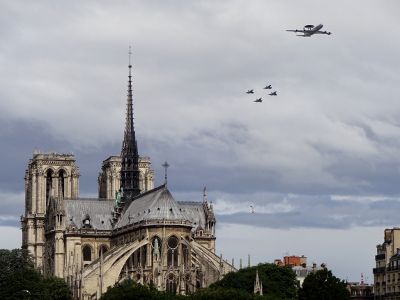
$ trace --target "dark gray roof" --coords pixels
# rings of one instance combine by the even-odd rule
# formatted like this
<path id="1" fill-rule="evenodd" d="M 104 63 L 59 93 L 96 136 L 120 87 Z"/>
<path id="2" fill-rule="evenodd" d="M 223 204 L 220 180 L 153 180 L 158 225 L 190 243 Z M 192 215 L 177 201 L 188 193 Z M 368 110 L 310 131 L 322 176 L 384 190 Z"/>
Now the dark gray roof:
<path id="1" fill-rule="evenodd" d="M 205 226 L 205 215 L 202 202 L 182 201 L 178 201 L 179 205 L 188 217 L 188 220 L 192 222 L 195 226 L 194 230 L 195 229 L 200 225 L 204 230 Z"/>
<path id="2" fill-rule="evenodd" d="M 122 227 L 127 225 L 145 220 L 158 220 L 162 219 L 173 220 L 188 220 L 188 218 L 166 187 L 163 185 L 135 198 L 130 205 L 119 222 L 118 222 L 116 227 Z"/>
<path id="3" fill-rule="evenodd" d="M 78 229 L 83 228 L 83 221 L 86 217 L 88 214 L 90 218 L 90 223 L 93 229 L 102 230 L 112 230 L 111 222 L 113 206 L 114 200 L 84 199 L 76 199 L 74 200 L 64 200 L 66 216 L 66 225 L 69 226 L 71 222 L 74 222 Z"/>

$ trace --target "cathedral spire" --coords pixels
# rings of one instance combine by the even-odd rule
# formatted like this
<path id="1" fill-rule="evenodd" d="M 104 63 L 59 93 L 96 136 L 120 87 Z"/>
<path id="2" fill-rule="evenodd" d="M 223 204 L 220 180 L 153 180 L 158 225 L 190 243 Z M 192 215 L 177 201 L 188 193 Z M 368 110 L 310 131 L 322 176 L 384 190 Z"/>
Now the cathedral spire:
<path id="1" fill-rule="evenodd" d="M 133 197 L 140 194 L 139 181 L 139 163 L 138 165 L 139 158 L 136 138 L 135 136 L 133 110 L 132 83 L 132 77 L 131 72 L 132 66 L 130 63 L 131 49 L 129 46 L 129 61 L 128 92 L 127 98 L 126 119 L 126 123 L 121 154 L 121 188 L 123 188 L 124 194 L 123 201 L 128 207 Z"/>

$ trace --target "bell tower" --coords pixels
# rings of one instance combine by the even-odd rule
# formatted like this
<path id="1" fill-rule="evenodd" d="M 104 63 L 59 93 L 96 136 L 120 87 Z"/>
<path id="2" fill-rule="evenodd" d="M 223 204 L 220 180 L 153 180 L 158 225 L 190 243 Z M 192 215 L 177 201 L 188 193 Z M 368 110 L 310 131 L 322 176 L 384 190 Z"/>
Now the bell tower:
<path id="1" fill-rule="evenodd" d="M 28 169 L 25 173 L 25 216 L 21 216 L 22 236 L 22 248 L 30 250 L 34 257 L 35 266 L 40 269 L 43 265 L 43 259 L 45 238 L 44 235 L 44 223 L 47 205 L 51 196 L 61 195 L 65 198 L 70 198 L 77 199 L 79 187 L 79 169 L 75 164 L 75 159 L 73 154 L 62 154 L 54 152 L 43 153 L 35 149 L 33 154 L 33 158 L 29 160 Z"/>

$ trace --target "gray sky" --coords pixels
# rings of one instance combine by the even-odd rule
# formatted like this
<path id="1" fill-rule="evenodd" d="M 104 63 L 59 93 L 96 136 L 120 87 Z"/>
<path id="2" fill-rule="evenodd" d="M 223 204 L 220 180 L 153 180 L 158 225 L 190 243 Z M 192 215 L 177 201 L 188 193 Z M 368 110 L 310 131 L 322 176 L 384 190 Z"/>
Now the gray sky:
<path id="1" fill-rule="evenodd" d="M 19 216 L 24 213 L 24 172 L 35 148 L 43 151 L 74 152 L 80 171 L 80 197 L 97 197 L 97 179 L 102 160 L 120 153 L 124 127 L 128 68 L 128 46 L 132 47 L 133 83 L 135 123 L 140 156 L 150 157 L 156 174 L 156 186 L 164 182 L 163 162 L 168 159 L 168 186 L 176 200 L 201 200 L 204 185 L 217 215 L 217 251 L 237 266 L 240 258 L 247 262 L 247 254 L 251 255 L 252 264 L 270 262 L 287 254 L 308 256 L 308 262 L 325 263 L 340 278 L 358 281 L 362 272 L 373 281 L 375 246 L 383 241 L 383 229 L 399 225 L 400 119 L 400 72 L 399 1 L 393 0 L 281 1 L 105 1 L 0 1 L 0 234 L 0 248 L 20 247 Z M 285 29 L 301 29 L 305 24 L 320 24 L 333 34 L 301 38 Z M 270 83 L 279 94 L 271 98 L 263 87 Z M 245 94 L 248 89 L 254 89 L 255 95 Z M 256 213 L 250 214 L 250 205 L 255 207 Z M 253 103 L 260 96 L 265 102 Z"/>

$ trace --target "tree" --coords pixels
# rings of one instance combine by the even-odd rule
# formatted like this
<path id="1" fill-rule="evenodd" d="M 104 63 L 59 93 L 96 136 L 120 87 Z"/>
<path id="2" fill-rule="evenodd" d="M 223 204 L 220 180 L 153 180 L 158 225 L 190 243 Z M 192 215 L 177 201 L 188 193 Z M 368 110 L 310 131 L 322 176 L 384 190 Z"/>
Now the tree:
<path id="1" fill-rule="evenodd" d="M 109 287 L 107 291 L 103 294 L 100 300 L 118 300 L 122 299 L 127 300 L 172 300 L 176 299 L 177 300 L 188 299 L 181 295 L 175 295 L 169 292 L 165 291 L 158 291 L 154 285 L 142 285 L 133 281 L 132 279 L 127 279 L 119 283 L 115 284 L 113 287 Z"/>
<path id="2" fill-rule="evenodd" d="M 55 276 L 44 276 L 34 269 L 19 269 L 10 273 L 6 278 L 3 285 L 1 286 L 0 291 L 1 299 L 9 300 L 20 299 L 30 299 L 53 300 L 72 300 L 72 292 L 71 290 L 64 280 Z"/>
<path id="3" fill-rule="evenodd" d="M 72 291 L 66 282 L 62 279 L 56 276 L 48 275 L 50 276 L 44 276 L 42 279 L 42 287 L 43 291 L 42 296 L 38 299 L 47 300 L 45 299 L 52 300 L 67 300 L 72 299 L 73 294 Z"/>
<path id="4" fill-rule="evenodd" d="M 24 269 L 34 269 L 33 257 L 29 251 L 25 249 L 16 249 L 10 250 L 4 249 L 0 249 L 0 289 L 6 277 L 14 271 Z"/>
<path id="5" fill-rule="evenodd" d="M 287 267 L 278 266 L 274 264 L 265 263 L 261 263 L 256 266 L 241 269 L 236 272 L 230 272 L 225 275 L 223 279 L 210 285 L 210 288 L 219 289 L 219 288 L 241 290 L 252 294 L 254 290 L 254 284 L 256 276 L 257 269 L 259 274 L 259 279 L 263 286 L 263 290 L 264 298 L 279 299 L 292 299 L 296 297 L 297 289 L 297 283 L 296 276 L 292 269 Z"/>
<path id="6" fill-rule="evenodd" d="M 187 299 L 190 300 L 261 300 L 266 298 L 255 294 L 244 291 L 232 289 L 224 289 L 203 289 L 189 295 Z"/>
<path id="7" fill-rule="evenodd" d="M 44 276 L 34 268 L 33 258 L 29 251 L 25 249 L 14 249 L 12 250 L 0 249 L 0 291 L 1 299 L 28 299 L 57 300 L 68 300 L 72 299 L 72 292 L 69 287 L 63 279 L 53 276 Z"/>
<path id="8" fill-rule="evenodd" d="M 343 300 L 350 299 L 350 292 L 348 291 L 346 282 L 334 276 L 330 270 L 324 269 L 318 271 L 314 273 L 309 274 L 305 279 L 302 286 L 299 290 L 299 300 Z"/>

